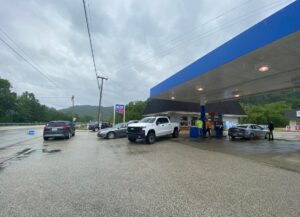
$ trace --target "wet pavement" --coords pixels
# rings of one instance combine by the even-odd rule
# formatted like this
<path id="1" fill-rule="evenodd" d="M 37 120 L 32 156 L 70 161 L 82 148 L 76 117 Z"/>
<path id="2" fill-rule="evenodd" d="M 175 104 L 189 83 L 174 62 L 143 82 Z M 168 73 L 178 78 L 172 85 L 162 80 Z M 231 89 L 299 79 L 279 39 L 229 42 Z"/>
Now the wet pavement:
<path id="1" fill-rule="evenodd" d="M 8 147 L 14 145 L 21 143 L 28 140 L 29 141 L 33 139 L 39 138 L 42 136 L 42 132 L 43 126 L 14 126 L 10 127 L 0 127 L 0 140 L 1 138 L 0 145 L 0 150 Z"/>
<path id="2" fill-rule="evenodd" d="M 251 140 L 239 139 L 232 141 L 227 138 L 220 139 L 212 138 L 190 139 L 185 135 L 178 139 L 177 141 L 183 144 L 190 145 L 198 148 L 204 150 L 213 151 L 232 155 L 244 158 L 253 160 L 258 162 L 267 164 L 300 173 L 300 141 L 296 141 L 276 140 L 270 141 L 262 139 L 260 140 Z"/>
<path id="3" fill-rule="evenodd" d="M 147 145 L 142 143 L 134 144 L 129 144 L 126 139 L 104 140 L 98 140 L 95 133 L 87 132 L 78 132 L 76 136 L 68 140 L 56 140 L 44 142 L 39 138 L 17 146 L 21 150 L 12 158 L 0 165 L 0 216 L 135 216 L 250 216 L 300 216 L 300 173 L 264 163 L 248 156 L 265 156 L 270 159 L 272 155 L 280 156 L 299 152 L 299 145 L 290 143 L 279 143 L 269 144 L 265 141 L 237 141 L 231 142 L 226 140 L 192 141 L 187 138 L 169 139 L 161 139 L 153 145 Z M 10 149 L 14 147 L 10 147 L 0 151 L 0 157 Z"/>

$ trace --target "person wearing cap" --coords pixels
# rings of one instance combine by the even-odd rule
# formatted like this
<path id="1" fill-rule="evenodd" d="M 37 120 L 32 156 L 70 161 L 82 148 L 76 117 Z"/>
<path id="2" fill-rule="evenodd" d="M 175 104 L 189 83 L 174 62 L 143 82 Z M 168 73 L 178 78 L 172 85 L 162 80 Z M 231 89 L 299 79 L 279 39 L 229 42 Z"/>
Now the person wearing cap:
<path id="1" fill-rule="evenodd" d="M 210 138 L 211 136 L 211 126 L 212 128 L 211 120 L 209 119 L 207 120 L 206 121 L 206 127 L 205 138 L 207 136 L 207 132 Z"/>

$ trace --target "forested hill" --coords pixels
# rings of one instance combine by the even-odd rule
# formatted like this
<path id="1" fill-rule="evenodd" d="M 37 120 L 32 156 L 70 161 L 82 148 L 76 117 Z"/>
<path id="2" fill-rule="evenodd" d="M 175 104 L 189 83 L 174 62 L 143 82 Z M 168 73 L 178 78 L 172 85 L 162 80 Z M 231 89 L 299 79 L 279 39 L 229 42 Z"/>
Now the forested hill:
<path id="1" fill-rule="evenodd" d="M 245 111 L 248 116 L 247 118 L 242 118 L 240 121 L 243 123 L 247 123 L 266 124 L 270 121 L 273 121 L 276 127 L 284 127 L 289 124 L 289 120 L 286 119 L 284 115 L 285 111 L 291 109 L 300 109 L 300 89 L 292 89 L 294 90 L 289 90 L 253 96 L 241 99 L 240 102 Z"/>
<path id="2" fill-rule="evenodd" d="M 98 106 L 84 105 L 76 105 L 78 106 L 74 106 L 74 113 L 79 115 L 82 116 L 87 116 L 91 117 L 91 120 L 97 120 L 98 108 Z M 109 121 L 112 120 L 113 116 L 113 108 L 112 106 L 110 107 L 102 107 L 103 120 L 105 121 Z M 59 110 L 61 112 L 65 114 L 72 114 L 72 107 L 68 107 L 70 108 L 67 108 Z"/>
<path id="3" fill-rule="evenodd" d="M 289 90 L 275 92 L 273 93 L 263 94 L 255 96 L 247 97 L 240 100 L 240 102 L 244 104 L 251 105 L 265 104 L 277 102 L 284 102 L 290 106 L 291 108 L 296 109 L 300 108 L 300 88 L 297 89 Z"/>

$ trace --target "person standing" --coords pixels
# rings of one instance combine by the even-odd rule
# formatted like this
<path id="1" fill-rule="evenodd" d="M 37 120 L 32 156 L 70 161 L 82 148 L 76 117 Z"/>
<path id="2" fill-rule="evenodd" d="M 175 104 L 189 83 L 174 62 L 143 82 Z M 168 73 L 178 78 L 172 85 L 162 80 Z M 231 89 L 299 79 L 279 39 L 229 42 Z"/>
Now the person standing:
<path id="1" fill-rule="evenodd" d="M 207 136 L 207 132 L 210 138 L 211 136 L 211 127 L 212 127 L 210 119 L 206 120 L 206 128 L 205 137 Z"/>
<path id="2" fill-rule="evenodd" d="M 274 140 L 273 129 L 274 131 L 274 125 L 272 121 L 270 121 L 268 125 L 269 133 L 269 141 L 272 140 Z"/>
<path id="3" fill-rule="evenodd" d="M 199 118 L 197 121 L 197 125 L 199 133 L 199 137 L 202 137 L 203 135 L 203 121 Z"/>

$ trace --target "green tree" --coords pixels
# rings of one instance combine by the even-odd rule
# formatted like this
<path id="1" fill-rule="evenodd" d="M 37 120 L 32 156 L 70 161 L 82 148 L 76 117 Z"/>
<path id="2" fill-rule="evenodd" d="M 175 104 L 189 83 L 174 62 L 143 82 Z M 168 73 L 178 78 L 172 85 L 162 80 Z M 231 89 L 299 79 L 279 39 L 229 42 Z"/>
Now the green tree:
<path id="1" fill-rule="evenodd" d="M 287 125 L 288 124 L 288 120 L 284 117 L 284 112 L 289 109 L 291 108 L 291 106 L 285 102 L 280 101 L 282 102 L 277 102 L 265 104 L 251 105 L 249 105 L 241 104 L 243 108 L 248 116 L 249 117 L 241 118 L 240 121 L 242 123 L 267 124 L 269 121 L 273 121 L 273 122 L 276 127 L 283 127 Z"/>
<path id="2" fill-rule="evenodd" d="M 145 110 L 145 105 L 146 105 L 144 101 L 131 101 L 133 102 L 129 102 L 126 106 L 126 121 L 135 120 L 139 120 L 143 118 L 144 108 Z"/>
<path id="3" fill-rule="evenodd" d="M 9 81 L 4 79 L 0 79 L 0 122 L 4 123 L 11 122 L 27 123 L 40 122 L 47 122 L 51 120 L 56 120 L 61 119 L 68 120 L 72 120 L 71 113 L 70 115 L 60 112 L 53 108 L 50 108 L 44 105 L 41 105 L 39 101 L 35 97 L 33 93 L 25 92 L 19 96 L 15 93 L 11 91 L 11 85 Z"/>
<path id="4" fill-rule="evenodd" d="M 43 113 L 41 112 L 43 108 L 35 97 L 33 93 L 30 93 L 26 91 L 22 95 L 17 97 L 17 110 L 16 119 L 14 119 L 18 122 L 37 122 L 43 119 Z"/>
<path id="5" fill-rule="evenodd" d="M 16 93 L 12 92 L 11 89 L 11 85 L 9 81 L 5 79 L 1 79 L 0 77 L 0 122 L 12 122 L 13 120 L 13 116 L 15 112 L 16 106 L 16 100 L 17 96 Z"/>

